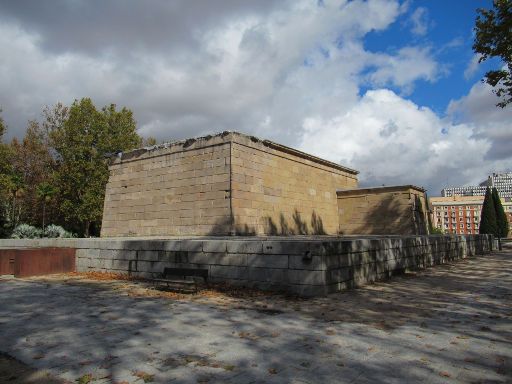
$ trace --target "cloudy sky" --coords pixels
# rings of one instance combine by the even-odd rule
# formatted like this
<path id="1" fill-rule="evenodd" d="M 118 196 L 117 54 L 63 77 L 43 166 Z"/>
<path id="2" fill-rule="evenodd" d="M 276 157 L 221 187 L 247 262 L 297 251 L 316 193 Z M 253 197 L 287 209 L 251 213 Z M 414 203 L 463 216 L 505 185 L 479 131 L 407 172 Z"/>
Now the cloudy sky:
<path id="1" fill-rule="evenodd" d="M 133 109 L 141 135 L 170 140 L 229 130 L 236 130 L 276 141 L 360 170 L 361 185 L 415 184 L 426 187 L 431 195 L 438 195 L 443 186 L 479 183 L 490 172 L 512 170 L 512 105 L 507 110 L 495 107 L 498 98 L 480 80 L 487 69 L 500 63 L 480 64 L 471 49 L 477 7 L 491 7 L 491 1 L 419 1 L 371 0 L 365 1 L 269 0 L 247 1 L 237 0 L 195 1 L 79 0 L 23 1 L 0 0 L 0 103 L 10 136 L 22 136 L 28 119 L 39 119 L 44 106 L 62 102 L 69 105 L 76 99 L 90 96 L 98 107 L 112 102 Z"/>

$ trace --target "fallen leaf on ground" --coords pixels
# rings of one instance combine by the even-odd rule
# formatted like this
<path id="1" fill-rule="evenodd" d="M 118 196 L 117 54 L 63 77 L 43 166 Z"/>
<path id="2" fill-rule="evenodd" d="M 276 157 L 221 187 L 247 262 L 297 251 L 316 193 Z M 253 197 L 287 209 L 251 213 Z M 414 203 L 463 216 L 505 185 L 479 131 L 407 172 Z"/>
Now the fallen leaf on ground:
<path id="1" fill-rule="evenodd" d="M 80 377 L 77 379 L 76 380 L 78 384 L 87 384 L 91 382 L 92 380 L 92 374 L 88 373 L 90 374 L 85 374 Z"/>
<path id="2" fill-rule="evenodd" d="M 152 382 L 154 379 L 154 375 L 143 371 L 135 371 L 134 373 L 133 371 L 133 376 L 135 376 L 141 379 L 146 383 Z"/>

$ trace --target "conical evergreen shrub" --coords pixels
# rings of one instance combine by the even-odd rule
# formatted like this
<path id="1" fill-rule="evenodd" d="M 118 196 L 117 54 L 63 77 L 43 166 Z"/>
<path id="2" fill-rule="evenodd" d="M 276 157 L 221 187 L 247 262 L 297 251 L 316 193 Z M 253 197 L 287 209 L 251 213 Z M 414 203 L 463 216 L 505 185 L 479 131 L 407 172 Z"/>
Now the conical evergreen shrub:
<path id="1" fill-rule="evenodd" d="M 486 191 L 481 214 L 481 219 L 479 227 L 479 234 L 491 234 L 497 236 L 498 232 L 498 228 L 495 208 L 492 193 L 490 188 L 488 187 Z"/>
<path id="2" fill-rule="evenodd" d="M 501 238 L 505 238 L 508 236 L 509 226 L 508 220 L 504 209 L 501 203 L 497 189 L 493 187 L 492 193 L 496 216 L 497 225 L 498 229 L 497 235 Z"/>

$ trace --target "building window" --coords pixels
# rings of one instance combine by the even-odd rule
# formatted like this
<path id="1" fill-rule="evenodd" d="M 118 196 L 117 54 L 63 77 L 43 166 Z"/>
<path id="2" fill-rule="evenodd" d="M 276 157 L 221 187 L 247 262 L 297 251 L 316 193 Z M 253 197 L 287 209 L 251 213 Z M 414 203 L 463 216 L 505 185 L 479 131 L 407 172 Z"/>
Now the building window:
<path id="1" fill-rule="evenodd" d="M 460 224 L 459 226 L 460 228 L 464 228 L 464 224 Z"/>

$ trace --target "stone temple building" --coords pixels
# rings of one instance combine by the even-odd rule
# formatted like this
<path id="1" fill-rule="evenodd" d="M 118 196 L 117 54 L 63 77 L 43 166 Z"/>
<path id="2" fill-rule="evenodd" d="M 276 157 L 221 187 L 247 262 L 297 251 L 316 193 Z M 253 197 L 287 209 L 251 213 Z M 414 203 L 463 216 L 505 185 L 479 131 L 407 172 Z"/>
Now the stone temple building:
<path id="1" fill-rule="evenodd" d="M 234 132 L 224 132 L 219 134 L 158 145 L 121 154 L 112 161 L 109 180 L 106 189 L 101 237 L 152 236 L 282 235 L 417 234 L 427 234 L 427 213 L 424 190 L 413 185 L 358 189 L 357 171 L 268 140 L 264 140 Z"/>

